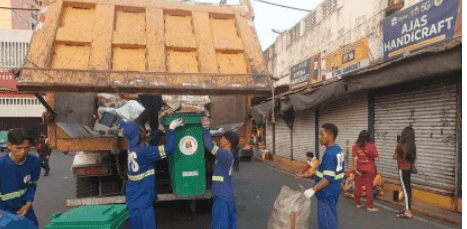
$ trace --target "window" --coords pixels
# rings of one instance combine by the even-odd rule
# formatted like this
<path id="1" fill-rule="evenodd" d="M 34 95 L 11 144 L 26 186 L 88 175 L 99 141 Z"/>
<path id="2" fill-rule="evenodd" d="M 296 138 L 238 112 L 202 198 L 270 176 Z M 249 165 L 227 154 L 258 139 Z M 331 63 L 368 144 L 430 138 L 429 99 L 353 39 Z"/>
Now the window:
<path id="1" fill-rule="evenodd" d="M 25 3 L 25 8 L 28 9 L 29 8 L 29 4 L 27 3 Z"/>
<path id="2" fill-rule="evenodd" d="M 300 36 L 300 22 L 290 30 L 287 34 L 287 46 L 293 45 L 292 44 L 296 41 L 297 41 Z"/>
<path id="3" fill-rule="evenodd" d="M 23 22 L 23 17 L 21 15 L 19 18 L 20 23 L 21 22 Z"/>
<path id="4" fill-rule="evenodd" d="M 305 31 L 307 31 L 311 30 L 316 23 L 316 14 L 317 13 L 313 12 L 305 19 Z"/>
<path id="5" fill-rule="evenodd" d="M 16 16 L 16 12 L 17 11 L 13 10 L 11 12 L 12 17 L 15 17 Z"/>

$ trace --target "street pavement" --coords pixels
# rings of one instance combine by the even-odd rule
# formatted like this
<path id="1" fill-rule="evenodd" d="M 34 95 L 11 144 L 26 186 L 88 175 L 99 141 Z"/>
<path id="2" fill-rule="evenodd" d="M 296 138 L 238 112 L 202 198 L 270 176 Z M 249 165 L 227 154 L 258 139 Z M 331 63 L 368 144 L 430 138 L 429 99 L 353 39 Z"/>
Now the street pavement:
<path id="1" fill-rule="evenodd" d="M 300 184 L 309 189 L 312 185 L 310 180 L 299 181 L 295 180 L 292 175 L 260 163 L 254 162 L 241 162 L 240 172 L 233 174 L 235 180 L 237 192 L 236 201 L 237 205 L 239 229 L 250 229 L 267 228 L 267 223 L 276 198 L 283 184 L 300 191 Z M 33 205 L 41 227 L 44 228 L 50 221 L 50 216 L 55 212 L 65 212 L 69 210 L 65 205 L 66 199 L 75 197 L 75 183 L 70 170 L 73 157 L 57 153 L 53 153 L 50 160 L 51 169 L 50 176 L 40 178 L 35 200 Z M 398 219 L 393 212 L 398 209 L 393 205 L 376 201 L 376 206 L 381 212 L 368 212 L 364 210 L 355 208 L 353 200 L 341 197 L 338 208 L 339 220 L 339 228 L 348 229 L 383 228 L 405 228 L 409 229 L 422 228 L 461 228 L 459 226 L 427 218 L 423 216 L 417 216 L 413 219 Z M 187 201 L 175 201 L 158 203 L 156 212 L 159 229 L 175 229 L 179 228 L 200 229 L 210 228 L 210 213 L 192 214 Z M 309 228 L 317 228 L 316 211 L 316 200 L 312 198 L 312 212 L 309 219 Z"/>

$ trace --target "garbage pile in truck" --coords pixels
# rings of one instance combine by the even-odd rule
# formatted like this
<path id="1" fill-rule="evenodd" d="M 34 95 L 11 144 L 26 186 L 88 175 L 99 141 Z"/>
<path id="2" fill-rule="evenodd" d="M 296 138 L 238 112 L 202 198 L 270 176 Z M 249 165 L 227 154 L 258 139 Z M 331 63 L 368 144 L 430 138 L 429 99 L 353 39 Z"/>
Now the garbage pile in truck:
<path id="1" fill-rule="evenodd" d="M 98 108 L 97 113 L 94 118 L 96 119 L 93 129 L 93 135 L 97 136 L 114 135 L 118 134 L 117 124 L 122 119 L 142 122 L 146 124 L 145 119 L 153 121 L 155 120 L 155 115 L 159 116 L 159 113 L 164 113 L 164 111 L 168 110 L 175 113 L 181 112 L 186 113 L 186 112 L 202 114 L 209 116 L 208 106 L 211 102 L 209 96 L 166 95 L 160 97 L 155 95 L 143 98 L 137 95 L 126 95 L 120 96 L 116 94 L 98 93 L 97 96 L 97 102 Z M 164 130 L 164 126 L 159 122 L 153 124 L 150 123 L 152 129 L 157 129 Z M 161 102 L 153 98 L 157 98 L 161 98 Z"/>

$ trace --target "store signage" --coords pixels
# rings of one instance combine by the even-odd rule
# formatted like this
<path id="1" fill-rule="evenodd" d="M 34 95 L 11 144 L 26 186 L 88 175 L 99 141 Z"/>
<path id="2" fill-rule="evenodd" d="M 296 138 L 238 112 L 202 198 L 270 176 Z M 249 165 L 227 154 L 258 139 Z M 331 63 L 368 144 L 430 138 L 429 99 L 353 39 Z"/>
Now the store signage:
<path id="1" fill-rule="evenodd" d="M 341 76 L 355 71 L 370 65 L 369 56 L 370 58 L 369 51 L 368 41 L 366 37 L 364 37 L 355 42 L 342 47 L 326 56 L 325 61 L 325 69 L 323 69 L 323 74 L 326 80 L 335 77 Z"/>
<path id="2" fill-rule="evenodd" d="M 296 89 L 321 80 L 321 62 L 320 64 L 321 54 L 317 54 L 291 67 L 290 72 L 290 85 L 292 89 Z"/>
<path id="3" fill-rule="evenodd" d="M 444 42 L 450 40 L 453 36 L 456 25 L 457 16 L 459 9 L 459 0 L 424 0 L 406 9 L 383 20 L 384 28 L 383 41 L 384 57 L 386 61 L 400 56 L 407 52 L 419 49 L 431 45 Z"/>

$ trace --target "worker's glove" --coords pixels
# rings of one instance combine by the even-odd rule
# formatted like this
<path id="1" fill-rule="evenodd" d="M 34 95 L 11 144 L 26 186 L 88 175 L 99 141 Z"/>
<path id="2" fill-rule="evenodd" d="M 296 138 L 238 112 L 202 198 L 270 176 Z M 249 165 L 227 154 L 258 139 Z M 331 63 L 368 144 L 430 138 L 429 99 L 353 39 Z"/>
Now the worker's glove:
<path id="1" fill-rule="evenodd" d="M 309 189 L 307 189 L 304 193 L 305 197 L 309 199 L 315 194 L 315 191 L 311 188 Z"/>
<path id="2" fill-rule="evenodd" d="M 170 123 L 169 128 L 171 130 L 175 130 L 175 129 L 184 125 L 182 118 L 179 118 L 174 120 Z"/>

